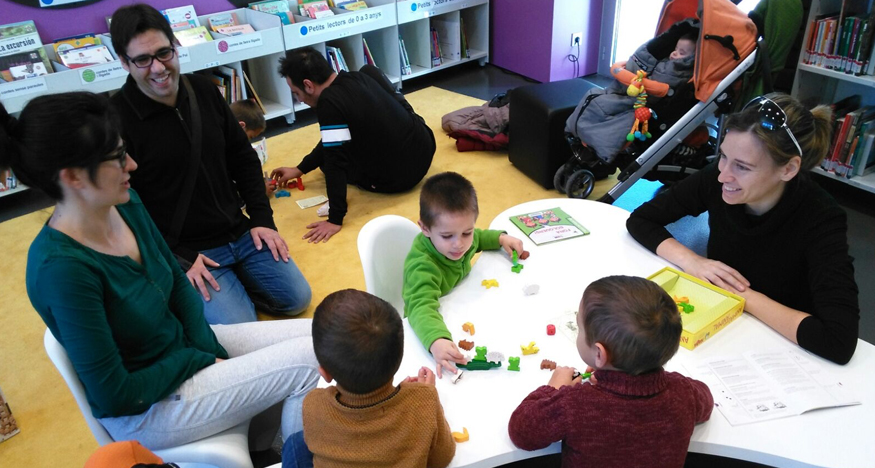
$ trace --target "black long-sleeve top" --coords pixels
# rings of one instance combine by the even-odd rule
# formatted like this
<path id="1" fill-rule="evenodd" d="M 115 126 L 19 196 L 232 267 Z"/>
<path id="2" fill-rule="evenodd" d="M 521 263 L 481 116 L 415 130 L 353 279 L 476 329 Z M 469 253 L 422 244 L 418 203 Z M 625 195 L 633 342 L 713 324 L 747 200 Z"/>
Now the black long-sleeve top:
<path id="1" fill-rule="evenodd" d="M 746 214 L 743 205 L 729 205 L 722 200 L 722 184 L 717 181 L 718 168 L 713 164 L 686 179 L 635 210 L 627 221 L 628 232 L 642 245 L 654 252 L 659 245 L 671 236 L 664 226 L 686 216 L 709 212 L 710 235 L 707 248 L 707 257 L 720 261 L 739 271 L 751 284 L 751 288 L 788 307 L 810 314 L 799 325 L 795 337 L 801 347 L 832 361 L 843 364 L 851 360 L 857 343 L 859 321 L 858 288 L 854 277 L 853 260 L 848 253 L 846 213 L 825 190 L 819 187 L 805 171 L 790 181 L 777 205 L 761 216 Z"/>
<path id="2" fill-rule="evenodd" d="M 276 229 L 269 202 L 265 194 L 261 165 L 244 132 L 215 85 L 206 78 L 198 75 L 187 75 L 196 94 L 202 121 L 202 154 L 196 182 L 189 181 L 189 163 L 191 159 L 191 111 L 187 92 L 181 81 L 176 107 L 170 107 L 153 100 L 142 93 L 131 77 L 111 101 L 122 118 L 123 136 L 129 153 L 139 166 L 131 175 L 131 185 L 139 194 L 147 210 L 162 234 L 167 240 L 184 185 L 196 183 L 178 243 L 169 245 L 175 254 L 191 262 L 197 258 L 198 251 L 214 248 L 237 239 L 254 226 Z M 248 218 L 240 211 L 237 191 L 246 203 Z"/>
<path id="3" fill-rule="evenodd" d="M 362 72 L 347 72 L 341 71 L 330 85 L 322 91 L 316 108 L 322 139 L 297 167 L 305 174 L 319 167 L 325 175 L 330 207 L 328 221 L 340 226 L 347 211 L 346 192 L 348 183 L 355 184 L 366 190 L 383 193 L 391 193 L 409 190 L 422 180 L 430 167 L 436 146 L 432 131 L 419 116 L 414 113 L 375 79 Z"/>

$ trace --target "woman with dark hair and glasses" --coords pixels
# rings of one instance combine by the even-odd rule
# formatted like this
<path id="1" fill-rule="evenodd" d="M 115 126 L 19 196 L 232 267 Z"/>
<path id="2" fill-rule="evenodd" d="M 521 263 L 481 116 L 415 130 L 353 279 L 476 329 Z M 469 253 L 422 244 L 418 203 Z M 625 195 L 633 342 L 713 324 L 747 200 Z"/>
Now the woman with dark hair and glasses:
<path id="1" fill-rule="evenodd" d="M 318 383 L 317 363 L 313 351 L 310 319 L 209 326 L 204 318 L 203 305 L 128 180 L 138 165 L 128 154 L 119 132 L 119 119 L 106 97 L 81 92 L 41 96 L 29 102 L 16 120 L 0 104 L 0 167 L 10 167 L 25 185 L 42 190 L 57 202 L 52 214 L 29 248 L 25 283 L 31 304 L 66 351 L 84 389 L 92 412 L 115 440 L 137 440 L 153 451 L 189 443 L 229 429 L 281 403 L 283 439 L 301 430 L 301 406 L 304 395 Z M 268 449 L 277 432 L 276 414 L 264 415 L 251 425 L 253 437 L 264 445 L 253 449 Z"/>
<path id="2" fill-rule="evenodd" d="M 845 365 L 853 356 L 858 338 L 859 307 L 852 259 L 848 253 L 846 214 L 830 195 L 812 180 L 809 173 L 825 156 L 830 145 L 831 111 L 828 106 L 819 106 L 809 111 L 789 95 L 774 94 L 754 99 L 726 121 L 726 132 L 719 150 L 719 161 L 692 175 L 635 210 L 627 221 L 627 230 L 642 245 L 691 274 L 745 297 L 747 311 L 801 347 L 832 361 Z M 673 238 L 665 226 L 688 215 L 696 216 L 707 211 L 709 215 L 710 236 L 707 245 L 707 258 L 696 254 Z"/>

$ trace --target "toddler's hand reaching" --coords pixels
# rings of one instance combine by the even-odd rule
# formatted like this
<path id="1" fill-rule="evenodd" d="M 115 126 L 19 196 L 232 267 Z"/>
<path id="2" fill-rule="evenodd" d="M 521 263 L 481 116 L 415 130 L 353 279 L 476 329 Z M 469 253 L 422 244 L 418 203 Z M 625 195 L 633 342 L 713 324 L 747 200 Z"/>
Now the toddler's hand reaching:
<path id="1" fill-rule="evenodd" d="M 418 376 L 413 376 L 407 377 L 406 382 L 415 382 L 424 383 L 432 385 L 435 385 L 435 374 L 427 367 L 423 366 L 419 371 Z"/>
<path id="2" fill-rule="evenodd" d="M 429 350 L 434 358 L 436 365 L 436 373 L 438 378 L 442 378 L 442 368 L 452 372 L 454 375 L 458 369 L 451 363 L 465 364 L 467 361 L 454 343 L 447 339 L 442 338 L 433 342 Z"/>
<path id="3" fill-rule="evenodd" d="M 512 251 L 516 251 L 520 259 L 524 259 L 528 257 L 528 252 L 523 251 L 523 245 L 522 240 L 503 233 L 499 238 L 499 243 L 502 248 L 508 255 L 512 255 Z"/>

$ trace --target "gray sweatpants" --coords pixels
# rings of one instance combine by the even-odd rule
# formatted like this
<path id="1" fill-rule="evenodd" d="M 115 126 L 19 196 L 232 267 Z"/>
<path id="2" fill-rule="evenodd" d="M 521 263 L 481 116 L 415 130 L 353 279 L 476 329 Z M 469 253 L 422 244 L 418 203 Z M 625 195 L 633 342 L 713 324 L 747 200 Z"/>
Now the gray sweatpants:
<path id="1" fill-rule="evenodd" d="M 221 432 L 252 418 L 278 403 L 283 402 L 281 427 L 284 441 L 289 435 L 302 430 L 302 405 L 305 394 L 317 385 L 319 377 L 311 336 L 311 319 L 294 319 L 211 326 L 219 342 L 229 353 L 229 359 L 202 369 L 186 381 L 170 396 L 154 404 L 145 412 L 139 415 L 100 419 L 101 423 L 115 440 L 136 440 L 149 449 L 159 450 L 184 444 Z"/>

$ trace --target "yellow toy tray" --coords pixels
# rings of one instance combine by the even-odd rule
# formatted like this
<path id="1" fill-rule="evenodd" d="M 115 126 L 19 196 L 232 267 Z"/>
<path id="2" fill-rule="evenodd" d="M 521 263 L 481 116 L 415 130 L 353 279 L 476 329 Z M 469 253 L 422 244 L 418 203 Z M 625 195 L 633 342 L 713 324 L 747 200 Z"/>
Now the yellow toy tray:
<path id="1" fill-rule="evenodd" d="M 695 309 L 689 313 L 679 312 L 682 318 L 683 328 L 680 345 L 690 350 L 694 349 L 726 326 L 742 314 L 744 310 L 744 298 L 699 279 L 670 267 L 665 267 L 647 278 L 665 289 L 672 298 L 687 297 Z"/>

